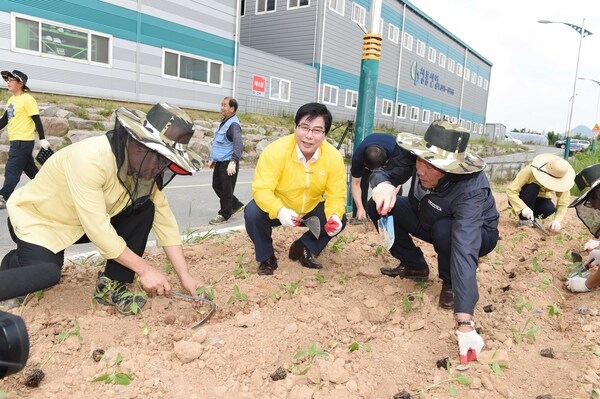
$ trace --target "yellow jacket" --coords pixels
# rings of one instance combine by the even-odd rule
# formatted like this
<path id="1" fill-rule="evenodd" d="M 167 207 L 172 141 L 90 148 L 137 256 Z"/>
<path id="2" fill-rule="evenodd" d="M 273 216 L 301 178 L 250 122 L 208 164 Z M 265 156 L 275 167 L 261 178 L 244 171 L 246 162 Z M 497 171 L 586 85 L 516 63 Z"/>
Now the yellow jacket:
<path id="1" fill-rule="evenodd" d="M 121 212 L 130 203 L 129 195 L 117 177 L 116 161 L 106 135 L 86 139 L 59 150 L 46 162 L 34 179 L 15 191 L 10 197 L 7 203 L 8 213 L 16 234 L 21 240 L 44 247 L 56 253 L 70 246 L 85 234 L 97 248 L 101 255 L 107 259 L 114 259 L 122 253 L 126 246 L 125 241 L 119 236 L 110 223 L 110 219 Z M 159 246 L 168 246 L 181 244 L 177 223 L 163 192 L 154 187 L 150 197 L 155 206 L 155 216 L 153 226 L 153 230 Z"/>
<path id="2" fill-rule="evenodd" d="M 320 153 L 318 159 L 306 167 L 298 158 L 296 147 L 295 135 L 291 134 L 275 141 L 267 146 L 259 157 L 252 185 L 253 198 L 260 209 L 268 213 L 271 219 L 276 219 L 280 207 L 286 207 L 292 209 L 302 216 L 314 209 L 318 203 L 325 201 L 325 215 L 328 219 L 333 213 L 341 217 L 345 212 L 345 207 L 347 190 L 345 165 L 342 156 L 336 148 L 324 140 L 319 148 Z"/>
<path id="3" fill-rule="evenodd" d="M 527 206 L 519 197 L 522 187 L 528 184 L 533 183 L 539 186 L 540 188 L 538 195 L 539 198 L 543 198 L 552 199 L 552 194 L 554 192 L 549 190 L 536 180 L 534 176 L 530 164 L 518 172 L 518 173 L 514 180 L 508 185 L 506 191 L 510 204 L 518 216 Z M 566 191 L 564 192 L 556 192 L 557 200 L 556 211 L 552 220 L 555 220 L 561 222 L 566 214 L 568 206 L 570 202 L 570 191 Z"/>

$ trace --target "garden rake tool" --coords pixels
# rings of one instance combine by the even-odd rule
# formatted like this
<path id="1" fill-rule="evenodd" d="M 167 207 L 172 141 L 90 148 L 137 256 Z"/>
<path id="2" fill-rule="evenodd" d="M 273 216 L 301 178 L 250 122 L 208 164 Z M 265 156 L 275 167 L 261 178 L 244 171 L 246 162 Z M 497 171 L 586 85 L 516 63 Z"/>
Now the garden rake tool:
<path id="1" fill-rule="evenodd" d="M 320 219 L 316 216 L 313 216 L 306 218 L 295 217 L 293 220 L 297 227 L 303 223 L 309 230 L 317 239 L 320 237 L 321 228 Z"/>
<path id="2" fill-rule="evenodd" d="M 548 235 L 550 234 L 546 228 L 543 223 L 540 219 L 535 218 L 534 217 L 533 222 L 534 227 L 535 227 L 541 231 L 546 235 Z"/>
<path id="3" fill-rule="evenodd" d="M 175 290 L 171 290 L 170 294 L 181 298 L 189 300 L 202 302 L 209 305 L 209 310 L 204 318 L 195 324 L 191 326 L 192 329 L 196 329 L 202 325 L 210 319 L 214 313 L 216 309 L 216 304 L 212 301 L 206 298 L 199 296 L 195 296 L 184 294 Z"/>

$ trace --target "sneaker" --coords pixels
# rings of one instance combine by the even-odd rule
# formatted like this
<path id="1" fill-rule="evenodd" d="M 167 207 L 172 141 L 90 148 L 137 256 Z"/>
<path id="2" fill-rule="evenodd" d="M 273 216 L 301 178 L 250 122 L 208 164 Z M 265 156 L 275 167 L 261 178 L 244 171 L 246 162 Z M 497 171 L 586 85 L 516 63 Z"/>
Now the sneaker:
<path id="1" fill-rule="evenodd" d="M 6 311 L 15 308 L 19 307 L 24 303 L 26 296 L 22 296 L 14 298 L 13 298 L 2 301 L 0 301 L 0 310 Z"/>
<path id="2" fill-rule="evenodd" d="M 532 221 L 528 219 L 523 219 L 525 220 L 519 220 L 518 225 L 519 223 L 519 226 L 533 227 L 533 221 Z"/>
<path id="3" fill-rule="evenodd" d="M 96 290 L 93 299 L 98 303 L 105 305 L 114 305 L 118 312 L 124 315 L 131 315 L 138 312 L 133 310 L 131 305 L 135 302 L 139 310 L 145 305 L 146 301 L 142 295 L 137 295 L 129 290 L 126 283 L 110 279 L 101 272 L 99 272 L 97 281 Z"/>
<path id="4" fill-rule="evenodd" d="M 217 214 L 214 218 L 209 221 L 209 224 L 213 225 L 217 225 L 226 223 L 227 221 L 222 215 L 218 214 Z"/>
<path id="5" fill-rule="evenodd" d="M 232 215 L 233 216 L 234 216 L 243 211 L 245 207 L 245 204 L 239 204 L 241 205 L 237 208 L 233 210 Z"/>
<path id="6" fill-rule="evenodd" d="M 0 196 L 0 209 L 5 209 L 6 207 L 6 202 L 5 198 L 1 195 Z"/>

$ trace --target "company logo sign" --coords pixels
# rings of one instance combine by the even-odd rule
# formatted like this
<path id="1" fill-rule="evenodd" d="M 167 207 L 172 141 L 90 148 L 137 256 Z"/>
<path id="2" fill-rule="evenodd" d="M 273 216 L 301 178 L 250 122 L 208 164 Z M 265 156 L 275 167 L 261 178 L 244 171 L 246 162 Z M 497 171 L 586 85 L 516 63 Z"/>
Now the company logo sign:
<path id="1" fill-rule="evenodd" d="M 439 75 L 434 73 L 430 71 L 424 67 L 420 67 L 416 61 L 412 63 L 410 71 L 411 78 L 415 86 L 421 85 L 440 91 L 444 92 L 450 95 L 455 95 L 455 90 L 439 81 Z"/>

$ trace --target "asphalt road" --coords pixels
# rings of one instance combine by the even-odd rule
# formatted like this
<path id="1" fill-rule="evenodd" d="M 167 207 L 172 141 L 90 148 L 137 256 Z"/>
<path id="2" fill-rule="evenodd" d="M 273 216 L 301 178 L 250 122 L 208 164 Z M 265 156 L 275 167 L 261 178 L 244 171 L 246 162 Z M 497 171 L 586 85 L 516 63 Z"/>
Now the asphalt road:
<path id="1" fill-rule="evenodd" d="M 225 224 L 213 226 L 208 223 L 217 213 L 219 209 L 218 198 L 212 189 L 211 183 L 212 179 L 212 170 L 205 169 L 191 176 L 178 176 L 164 189 L 178 222 L 180 231 L 185 234 L 201 234 L 210 230 L 221 231 L 231 229 L 239 229 L 244 227 L 243 213 L 241 213 L 233 217 Z M 530 146 L 531 150 L 527 152 L 498 157 L 486 158 L 486 162 L 513 162 L 530 161 L 535 155 L 545 152 L 551 152 L 561 156 L 563 150 L 556 148 L 536 146 Z M 244 204 L 251 200 L 251 184 L 254 173 L 254 168 L 241 168 L 236 187 L 235 194 Z M 0 227 L 0 257 L 2 257 L 15 246 L 10 237 L 4 221 Z M 71 259 L 94 252 L 96 248 L 91 244 L 81 244 L 72 246 L 66 250 L 66 256 Z M 0 211 L 0 220 L 6 220 L 7 213 L 5 209 Z M 20 185 L 25 184 L 28 179 L 23 176 Z"/>

